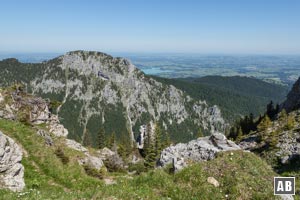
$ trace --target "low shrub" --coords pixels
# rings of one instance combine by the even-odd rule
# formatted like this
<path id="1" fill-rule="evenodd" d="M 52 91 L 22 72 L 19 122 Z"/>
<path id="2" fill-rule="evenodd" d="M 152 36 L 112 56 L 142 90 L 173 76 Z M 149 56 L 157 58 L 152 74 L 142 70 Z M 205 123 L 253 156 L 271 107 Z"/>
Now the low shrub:
<path id="1" fill-rule="evenodd" d="M 59 158 L 64 165 L 65 165 L 69 163 L 69 157 L 65 155 L 63 150 L 61 148 L 57 148 L 55 151 L 55 155 Z"/>
<path id="2" fill-rule="evenodd" d="M 106 171 L 104 167 L 100 168 L 102 169 L 97 170 L 97 169 L 92 167 L 88 164 L 84 164 L 86 165 L 83 165 L 83 167 L 87 175 L 101 179 L 103 179 L 105 175 Z"/>
<path id="3" fill-rule="evenodd" d="M 144 162 L 142 161 L 140 161 L 136 163 L 130 163 L 128 167 L 128 171 L 133 172 L 135 171 L 138 176 L 140 174 L 147 171 L 146 167 L 144 166 Z"/>

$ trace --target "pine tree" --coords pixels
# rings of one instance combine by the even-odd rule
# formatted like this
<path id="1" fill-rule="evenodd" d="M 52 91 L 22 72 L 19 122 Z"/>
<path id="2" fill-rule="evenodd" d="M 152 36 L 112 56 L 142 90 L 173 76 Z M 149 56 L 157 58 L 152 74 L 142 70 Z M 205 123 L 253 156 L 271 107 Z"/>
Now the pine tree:
<path id="1" fill-rule="evenodd" d="M 250 113 L 249 117 L 249 121 L 250 125 L 249 123 L 249 131 L 250 129 L 249 133 L 251 131 L 255 131 L 256 129 L 255 122 L 254 121 L 254 117 L 253 113 Z"/>
<path id="2" fill-rule="evenodd" d="M 267 116 L 269 115 L 265 115 L 264 117 L 259 124 L 257 128 L 258 128 L 258 131 L 266 131 L 270 126 L 271 128 L 272 123 L 269 117 Z"/>
<path id="3" fill-rule="evenodd" d="M 279 115 L 278 119 L 280 124 L 283 126 L 285 126 L 287 124 L 287 120 L 288 118 L 287 113 L 285 109 L 283 109 L 279 114 Z"/>
<path id="4" fill-rule="evenodd" d="M 275 148 L 278 143 L 279 139 L 278 141 L 278 132 L 274 131 L 270 133 L 267 140 L 268 140 L 268 142 L 271 148 Z"/>
<path id="5" fill-rule="evenodd" d="M 240 127 L 239 127 L 236 140 L 239 141 L 241 141 L 243 134 L 242 128 Z"/>
<path id="6" fill-rule="evenodd" d="M 200 127 L 197 133 L 197 138 L 205 136 L 204 135 L 202 131 Z"/>
<path id="7" fill-rule="evenodd" d="M 163 148 L 165 148 L 171 145 L 172 141 L 171 143 L 170 134 L 167 132 L 165 132 L 163 144 L 163 146 L 162 144 Z"/>
<path id="8" fill-rule="evenodd" d="M 276 115 L 276 111 L 274 107 L 273 101 L 269 101 L 271 102 L 267 105 L 267 109 L 266 113 L 270 119 L 274 119 L 275 115 Z"/>
<path id="9" fill-rule="evenodd" d="M 115 145 L 115 141 L 116 143 L 115 138 L 115 133 L 113 132 L 107 142 L 107 146 L 109 149 L 113 149 Z"/>
<path id="10" fill-rule="evenodd" d="M 155 148 L 153 144 L 150 144 L 149 148 L 148 148 L 144 163 L 144 166 L 148 169 L 154 168 L 155 167 L 157 156 L 156 158 Z"/>
<path id="11" fill-rule="evenodd" d="M 151 139 L 151 131 L 152 133 L 150 122 L 148 125 L 147 123 L 146 130 L 144 140 L 144 146 L 143 148 L 144 152 L 144 156 L 146 156 L 148 152 L 148 150 L 150 147 L 152 142 Z"/>
<path id="12" fill-rule="evenodd" d="M 82 142 L 84 146 L 91 146 L 92 144 L 92 142 L 89 131 L 87 130 L 89 129 L 86 129 L 83 135 L 83 142 Z"/>
<path id="13" fill-rule="evenodd" d="M 228 138 L 231 138 L 232 140 L 236 140 L 238 132 L 237 134 L 238 130 L 237 129 L 237 125 L 234 125 L 234 126 L 230 128 L 230 130 Z"/>
<path id="14" fill-rule="evenodd" d="M 105 132 L 103 127 L 101 127 L 98 133 L 98 147 L 99 149 L 103 149 L 105 146 Z"/>
<path id="15" fill-rule="evenodd" d="M 118 153 L 123 159 L 124 160 L 128 158 L 128 157 L 132 152 L 132 148 L 129 135 L 125 136 L 127 135 L 124 133 L 122 135 L 121 133 L 120 143 L 119 141 L 118 148 Z"/>
<path id="16" fill-rule="evenodd" d="M 285 128 L 288 130 L 290 130 L 294 128 L 296 123 L 295 116 L 293 114 L 289 114 L 287 118 L 287 122 Z"/>
<path id="17" fill-rule="evenodd" d="M 156 156 L 158 156 L 160 153 L 162 149 L 162 132 L 160 127 L 158 123 L 155 124 L 154 137 L 154 148 Z"/>

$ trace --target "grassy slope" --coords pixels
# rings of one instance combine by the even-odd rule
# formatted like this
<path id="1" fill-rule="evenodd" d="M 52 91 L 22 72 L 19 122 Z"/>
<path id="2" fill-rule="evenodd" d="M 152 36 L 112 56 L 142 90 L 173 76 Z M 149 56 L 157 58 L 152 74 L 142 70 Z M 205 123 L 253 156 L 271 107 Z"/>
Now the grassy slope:
<path id="1" fill-rule="evenodd" d="M 17 141 L 27 152 L 22 161 L 25 168 L 25 177 L 26 189 L 21 193 L 14 193 L 4 190 L 0 190 L 0 195 L 1 199 L 18 199 L 16 198 L 28 199 L 115 199 L 147 199 L 225 199 L 226 193 L 230 199 L 273 199 L 272 181 L 274 176 L 276 175 L 266 163 L 254 154 L 236 151 L 231 156 L 230 152 L 219 154 L 217 158 L 211 161 L 193 165 L 174 175 L 168 173 L 163 170 L 157 170 L 148 172 L 138 176 L 131 177 L 126 174 L 110 174 L 117 182 L 117 184 L 108 186 L 104 185 L 102 181 L 86 175 L 82 167 L 77 164 L 76 157 L 83 156 L 75 151 L 65 148 L 62 145 L 59 138 L 55 139 L 55 145 L 60 146 L 64 148 L 65 154 L 70 157 L 70 163 L 64 166 L 54 154 L 55 147 L 46 147 L 43 140 L 32 128 L 19 123 L 4 120 L 0 120 L 0 130 Z M 218 189 L 206 182 L 208 176 L 216 178 L 222 184 Z"/>
<path id="2" fill-rule="evenodd" d="M 267 104 L 272 100 L 277 103 L 282 102 L 286 95 L 288 88 L 284 86 L 268 83 L 254 78 L 234 76 L 235 77 L 210 76 L 199 78 L 170 79 L 155 77 L 154 78 L 167 84 L 171 84 L 180 89 L 187 92 L 191 96 L 197 99 L 205 100 L 211 105 L 219 105 L 226 120 L 233 121 L 243 115 L 247 115 L 251 113 L 258 115 L 264 112 Z"/>

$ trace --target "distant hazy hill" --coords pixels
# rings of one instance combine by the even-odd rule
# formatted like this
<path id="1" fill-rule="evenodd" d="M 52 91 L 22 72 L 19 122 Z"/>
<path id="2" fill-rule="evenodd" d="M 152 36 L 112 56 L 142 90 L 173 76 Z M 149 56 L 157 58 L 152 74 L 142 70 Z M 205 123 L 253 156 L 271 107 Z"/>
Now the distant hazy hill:
<path id="1" fill-rule="evenodd" d="M 207 77 L 197 78 L 167 79 L 155 77 L 155 79 L 165 83 L 171 84 L 184 91 L 192 97 L 198 99 L 205 99 L 209 105 L 218 105 L 221 109 L 223 115 L 227 120 L 232 121 L 242 115 L 247 115 L 250 113 L 257 115 L 264 112 L 267 104 L 271 100 L 276 103 L 280 103 L 284 100 L 289 87 L 270 83 L 254 78 L 235 76 L 231 77 L 215 76 L 205 76 Z"/>

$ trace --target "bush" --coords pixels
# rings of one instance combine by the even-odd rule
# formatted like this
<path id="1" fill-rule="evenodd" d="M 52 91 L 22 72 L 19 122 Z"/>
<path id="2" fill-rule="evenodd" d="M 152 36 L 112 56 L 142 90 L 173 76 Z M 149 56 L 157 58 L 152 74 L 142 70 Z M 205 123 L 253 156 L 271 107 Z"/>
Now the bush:
<path id="1" fill-rule="evenodd" d="M 19 115 L 17 117 L 20 122 L 27 126 L 31 126 L 32 125 L 31 123 L 29 111 L 25 111 L 27 110 L 24 111 L 17 114 Z"/>
<path id="2" fill-rule="evenodd" d="M 103 167 L 98 170 L 98 169 L 92 167 L 88 164 L 84 164 L 86 165 L 83 165 L 85 171 L 87 175 L 91 176 L 96 178 L 103 179 L 106 172 L 105 168 L 103 168 Z"/>
<path id="3" fill-rule="evenodd" d="M 129 169 L 127 170 L 131 172 L 136 171 L 137 176 L 138 175 L 142 173 L 147 171 L 146 167 L 144 166 L 144 162 L 142 161 L 140 161 L 136 163 L 130 163 L 128 168 Z"/>
<path id="4" fill-rule="evenodd" d="M 162 169 L 167 173 L 170 174 L 174 174 L 174 170 L 175 171 L 172 163 L 168 164 Z"/>
<path id="5" fill-rule="evenodd" d="M 69 157 L 67 157 L 64 153 L 64 152 L 61 148 L 57 148 L 55 151 L 55 155 L 59 158 L 64 165 L 68 164 L 69 162 Z"/>

